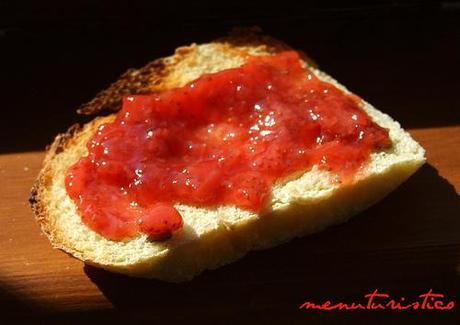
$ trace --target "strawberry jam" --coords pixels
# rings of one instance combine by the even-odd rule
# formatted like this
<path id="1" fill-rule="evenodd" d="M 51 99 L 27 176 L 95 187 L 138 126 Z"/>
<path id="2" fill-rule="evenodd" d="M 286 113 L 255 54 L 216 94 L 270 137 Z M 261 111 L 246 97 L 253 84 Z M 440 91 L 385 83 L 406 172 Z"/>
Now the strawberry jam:
<path id="1" fill-rule="evenodd" d="M 183 226 L 181 214 L 173 207 L 175 203 L 210 207 L 222 205 L 232 205 L 252 211 L 260 211 L 267 205 L 273 183 L 294 172 L 305 171 L 316 165 L 337 175 L 338 179 L 347 180 L 368 159 L 370 152 L 391 146 L 388 131 L 374 123 L 360 107 L 360 98 L 346 94 L 331 84 L 321 81 L 309 70 L 301 66 L 297 52 L 284 52 L 276 55 L 251 57 L 240 67 L 206 75 L 182 87 L 160 93 L 125 97 L 114 122 L 101 125 L 87 145 L 88 154 L 69 169 L 66 176 L 66 190 L 76 204 L 84 223 L 108 239 L 119 240 L 144 233 L 154 240 L 166 239 Z"/>

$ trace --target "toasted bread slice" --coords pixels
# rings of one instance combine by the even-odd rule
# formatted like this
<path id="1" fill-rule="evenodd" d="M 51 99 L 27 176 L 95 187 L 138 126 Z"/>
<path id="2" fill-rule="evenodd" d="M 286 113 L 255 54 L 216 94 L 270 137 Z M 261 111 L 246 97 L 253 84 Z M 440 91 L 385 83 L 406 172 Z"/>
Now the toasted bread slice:
<path id="1" fill-rule="evenodd" d="M 106 239 L 83 224 L 74 204 L 66 192 L 64 179 L 67 169 L 87 153 L 86 143 L 100 125 L 114 120 L 115 114 L 97 118 L 82 127 L 74 126 L 67 133 L 58 135 L 48 150 L 43 167 L 32 190 L 31 203 L 42 229 L 49 238 L 54 247 L 61 249 L 89 264 L 112 271 L 129 275 L 177 282 L 191 279 L 205 269 L 213 269 L 242 257 L 250 250 L 263 249 L 285 242 L 295 237 L 307 235 L 321 230 L 328 226 L 343 222 L 381 199 L 415 172 L 425 161 L 423 148 L 391 118 L 363 101 L 362 107 L 378 125 L 388 128 L 393 147 L 384 151 L 372 153 L 368 163 L 360 169 L 352 183 L 345 185 L 332 182 L 333 175 L 314 166 L 309 170 L 292 176 L 273 186 L 269 212 L 261 215 L 231 206 L 212 208 L 189 206 L 181 204 L 176 205 L 184 220 L 184 229 L 165 241 L 150 241 L 145 234 L 126 241 L 113 241 Z M 143 93 L 179 87 L 205 74 L 239 66 L 244 63 L 248 55 L 264 55 L 276 53 L 287 48 L 284 44 L 265 37 L 247 37 L 235 39 L 226 39 L 206 44 L 179 48 L 174 55 L 154 62 L 139 70 L 130 70 L 118 81 L 80 110 L 85 113 L 97 113 L 101 111 L 118 109 L 121 96 L 127 93 Z M 320 79 L 332 83 L 347 92 L 345 88 L 330 77 L 312 66 L 306 58 L 303 64 L 311 69 Z"/>

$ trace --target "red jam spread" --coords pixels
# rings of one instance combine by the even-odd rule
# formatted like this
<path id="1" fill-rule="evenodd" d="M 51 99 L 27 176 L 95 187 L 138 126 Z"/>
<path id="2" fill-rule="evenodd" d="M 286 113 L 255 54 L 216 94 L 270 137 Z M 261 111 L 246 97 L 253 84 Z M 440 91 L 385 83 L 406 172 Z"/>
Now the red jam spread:
<path id="1" fill-rule="evenodd" d="M 202 76 L 182 87 L 155 94 L 126 96 L 114 122 L 101 125 L 87 145 L 88 155 L 82 158 L 68 170 L 65 181 L 67 192 L 76 204 L 84 223 L 108 239 L 119 240 L 144 233 L 154 240 L 166 239 L 183 226 L 181 214 L 173 207 L 175 203 L 209 207 L 221 205 L 232 205 L 253 211 L 261 211 L 268 202 L 273 183 L 294 172 L 308 170 L 315 164 L 336 174 L 339 179 L 347 179 L 367 160 L 371 152 L 391 146 L 387 130 L 374 123 L 360 107 L 360 98 L 346 94 L 331 84 L 321 81 L 310 71 L 302 67 L 297 52 L 290 51 L 275 55 L 251 57 L 240 67 Z"/>

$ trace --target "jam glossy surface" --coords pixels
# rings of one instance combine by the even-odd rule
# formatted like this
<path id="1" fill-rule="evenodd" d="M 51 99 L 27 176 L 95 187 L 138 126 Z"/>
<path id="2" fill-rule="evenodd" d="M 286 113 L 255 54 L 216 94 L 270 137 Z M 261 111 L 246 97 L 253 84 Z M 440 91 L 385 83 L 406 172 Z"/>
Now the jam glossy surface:
<path id="1" fill-rule="evenodd" d="M 76 204 L 85 224 L 109 239 L 119 240 L 144 232 L 154 240 L 167 238 L 182 227 L 182 218 L 172 204 L 178 203 L 201 206 L 233 205 L 253 211 L 261 211 L 269 200 L 270 190 L 274 182 L 294 172 L 307 170 L 315 164 L 336 174 L 339 179 L 347 179 L 367 160 L 371 152 L 390 146 L 388 131 L 375 124 L 359 106 L 359 98 L 344 93 L 331 84 L 321 81 L 312 73 L 301 66 L 297 52 L 285 52 L 272 56 L 252 57 L 241 67 L 203 76 L 183 87 L 157 94 L 126 96 L 114 122 L 102 125 L 87 145 L 88 156 L 82 158 L 68 170 L 66 177 L 67 191 Z"/>

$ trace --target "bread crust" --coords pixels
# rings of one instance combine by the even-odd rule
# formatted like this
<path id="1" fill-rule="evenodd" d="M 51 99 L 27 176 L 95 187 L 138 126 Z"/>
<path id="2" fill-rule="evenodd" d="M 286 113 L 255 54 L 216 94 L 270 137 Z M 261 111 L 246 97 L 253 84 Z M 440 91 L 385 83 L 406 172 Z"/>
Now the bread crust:
<path id="1" fill-rule="evenodd" d="M 44 234 L 48 237 L 53 247 L 58 248 L 72 255 L 78 255 L 78 253 L 71 249 L 63 242 L 55 239 L 59 237 L 58 234 L 59 229 L 54 228 L 50 222 L 49 218 L 48 205 L 44 194 L 44 190 L 48 185 L 49 180 L 53 177 L 52 161 L 58 155 L 76 144 L 78 137 L 82 135 L 86 130 L 99 123 L 103 120 L 109 121 L 113 117 L 98 117 L 84 126 L 77 123 L 70 126 L 66 132 L 57 135 L 51 145 L 47 146 L 44 160 L 42 164 L 42 168 L 38 176 L 32 186 L 29 198 L 29 203 L 34 213 L 36 220 Z"/>
<path id="2" fill-rule="evenodd" d="M 189 55 L 193 55 L 196 44 L 177 48 L 173 57 L 165 58 L 160 58 L 148 63 L 139 69 L 129 69 L 107 88 L 101 91 L 90 101 L 81 105 L 77 112 L 84 115 L 96 115 L 106 112 L 115 112 L 119 110 L 121 105 L 121 99 L 125 95 L 143 94 L 162 91 L 168 88 L 168 84 L 164 82 L 164 77 L 167 76 L 176 63 L 182 61 Z M 214 43 L 220 43 L 224 47 L 226 51 L 235 52 L 234 55 L 244 55 L 244 53 L 238 53 L 234 49 L 253 47 L 251 48 L 263 47 L 267 53 L 277 52 L 290 49 L 288 45 L 267 35 L 263 35 L 258 27 L 250 28 L 236 28 L 232 30 L 228 36 L 215 40 Z M 304 52 L 299 52 L 303 60 L 310 63 L 308 64 L 315 67 L 317 66 Z"/>
<path id="3" fill-rule="evenodd" d="M 29 199 L 29 203 L 34 213 L 36 219 L 42 230 L 48 237 L 52 236 L 52 230 L 47 222 L 47 207 L 42 194 L 42 190 L 46 185 L 45 178 L 50 175 L 50 164 L 54 156 L 64 151 L 72 142 L 76 134 L 82 131 L 81 125 L 77 123 L 68 128 L 66 132 L 57 135 L 53 143 L 46 148 L 46 154 L 42 166 L 43 166 L 37 178 L 32 186 Z"/>

